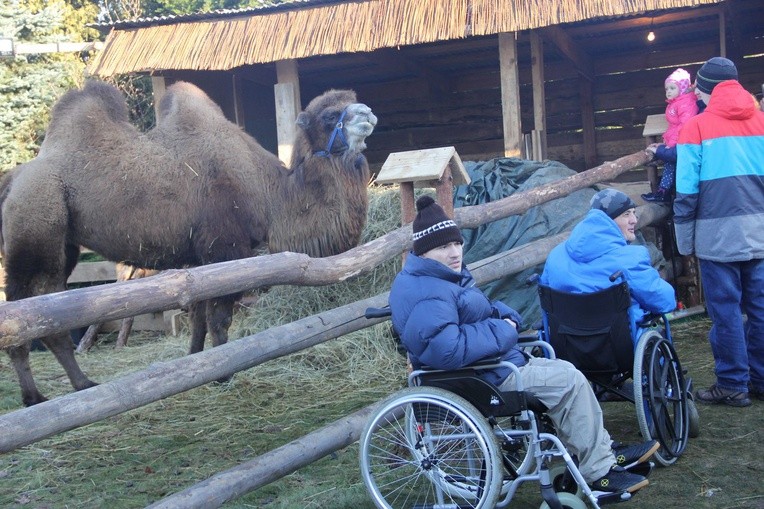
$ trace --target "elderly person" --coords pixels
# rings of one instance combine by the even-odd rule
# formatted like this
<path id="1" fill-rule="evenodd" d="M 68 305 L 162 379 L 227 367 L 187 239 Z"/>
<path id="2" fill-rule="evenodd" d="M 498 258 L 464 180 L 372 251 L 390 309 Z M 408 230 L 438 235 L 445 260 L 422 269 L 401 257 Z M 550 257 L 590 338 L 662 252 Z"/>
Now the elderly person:
<path id="1" fill-rule="evenodd" d="M 629 312 L 633 323 L 632 340 L 636 343 L 641 333 L 637 326 L 649 312 L 666 313 L 676 309 L 675 293 L 672 286 L 661 278 L 657 270 L 651 266 L 648 250 L 644 246 L 630 245 L 635 239 L 635 229 L 637 224 L 636 205 L 627 195 L 615 189 L 609 188 L 596 193 L 590 202 L 591 208 L 583 220 L 574 227 L 569 238 L 551 251 L 547 260 L 539 283 L 557 290 L 572 293 L 590 293 L 605 289 L 617 283 L 610 281 L 609 277 L 620 270 L 629 286 L 632 300 Z"/>

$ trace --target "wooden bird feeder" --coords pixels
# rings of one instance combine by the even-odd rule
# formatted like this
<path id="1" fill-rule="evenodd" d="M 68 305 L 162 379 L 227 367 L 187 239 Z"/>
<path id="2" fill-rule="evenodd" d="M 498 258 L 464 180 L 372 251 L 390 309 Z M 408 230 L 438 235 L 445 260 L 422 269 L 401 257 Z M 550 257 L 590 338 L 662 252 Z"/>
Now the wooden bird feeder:
<path id="1" fill-rule="evenodd" d="M 376 180 L 378 184 L 398 183 L 400 187 L 402 225 L 412 222 L 416 215 L 416 209 L 414 195 L 414 188 L 436 188 L 436 201 L 450 217 L 453 217 L 453 190 L 454 186 L 470 183 L 470 179 L 454 146 L 391 153 L 383 165 Z"/>

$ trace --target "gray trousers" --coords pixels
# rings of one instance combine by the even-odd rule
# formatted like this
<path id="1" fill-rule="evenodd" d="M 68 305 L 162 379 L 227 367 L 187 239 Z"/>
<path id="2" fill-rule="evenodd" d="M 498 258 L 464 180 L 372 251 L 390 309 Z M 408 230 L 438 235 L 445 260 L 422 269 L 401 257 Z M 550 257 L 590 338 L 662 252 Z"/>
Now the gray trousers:
<path id="1" fill-rule="evenodd" d="M 577 456 L 579 461 L 579 470 L 587 482 L 592 482 L 605 475 L 616 462 L 611 446 L 611 437 L 604 427 L 602 411 L 588 381 L 582 373 L 567 361 L 533 357 L 525 366 L 519 368 L 522 383 L 525 390 L 535 395 L 548 409 L 547 414 L 555 425 L 558 436 L 570 453 Z M 500 390 L 515 390 L 515 375 L 513 372 L 500 386 Z"/>

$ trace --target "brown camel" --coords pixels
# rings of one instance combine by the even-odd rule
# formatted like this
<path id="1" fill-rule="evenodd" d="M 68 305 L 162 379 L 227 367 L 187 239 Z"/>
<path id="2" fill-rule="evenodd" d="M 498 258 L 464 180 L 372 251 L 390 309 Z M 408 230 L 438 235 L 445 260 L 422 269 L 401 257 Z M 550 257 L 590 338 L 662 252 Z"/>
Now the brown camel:
<path id="1" fill-rule="evenodd" d="M 114 86 L 90 80 L 82 90 L 70 90 L 54 105 L 48 129 L 37 158 L 12 170 L 0 186 L 0 237 L 6 271 L 6 294 L 9 301 L 64 290 L 67 278 L 76 264 L 80 245 L 86 247 L 108 259 L 157 270 L 207 264 L 253 256 L 261 243 L 273 251 L 295 251 L 323 257 L 344 251 L 358 244 L 367 215 L 369 169 L 362 150 L 377 121 L 368 106 L 357 103 L 353 91 L 331 90 L 313 100 L 297 118 L 298 127 L 290 169 L 234 124 L 227 120 L 218 106 L 196 87 L 185 82 L 169 86 L 159 106 L 157 126 L 144 135 L 129 123 L 124 97 Z M 236 294 L 193 304 L 190 310 L 192 326 L 190 353 L 202 351 L 208 329 L 214 346 L 226 342 Z M 76 391 L 95 385 L 78 367 L 68 335 L 60 334 L 41 338 L 66 371 Z M 23 404 L 30 406 L 46 399 L 36 388 L 29 365 L 27 344 L 7 349 L 21 384 Z"/>

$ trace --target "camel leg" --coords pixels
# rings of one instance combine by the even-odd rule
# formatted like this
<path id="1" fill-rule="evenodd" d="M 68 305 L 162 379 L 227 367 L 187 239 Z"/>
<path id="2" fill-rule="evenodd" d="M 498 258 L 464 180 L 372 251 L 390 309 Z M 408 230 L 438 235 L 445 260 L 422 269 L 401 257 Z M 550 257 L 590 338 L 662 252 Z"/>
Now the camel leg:
<path id="1" fill-rule="evenodd" d="M 93 324 L 88 327 L 86 332 L 81 339 L 76 349 L 77 354 L 78 353 L 88 352 L 95 342 L 103 324 Z"/>
<path id="2" fill-rule="evenodd" d="M 97 383 L 91 381 L 81 370 L 75 359 L 74 348 L 68 333 L 49 336 L 43 339 L 43 342 L 54 355 L 66 372 L 73 387 L 77 391 L 89 388 L 97 385 Z"/>
<path id="3" fill-rule="evenodd" d="M 228 330 L 232 322 L 233 307 L 236 300 L 236 296 L 224 296 L 218 298 L 212 299 L 207 302 L 206 314 L 207 324 L 212 340 L 213 347 L 221 345 L 226 343 L 228 339 Z"/>
<path id="4" fill-rule="evenodd" d="M 7 352 L 10 357 L 18 378 L 22 393 L 22 401 L 25 406 L 31 406 L 48 400 L 37 389 L 31 370 L 29 362 L 29 344 L 25 344 L 20 346 L 7 348 Z"/>
<path id="5" fill-rule="evenodd" d="M 118 336 L 116 344 L 116 349 L 122 348 L 126 346 L 128 338 L 130 334 L 134 321 L 134 317 L 128 317 L 123 319 Z"/>
<path id="6" fill-rule="evenodd" d="M 207 301 L 206 312 L 207 326 L 211 336 L 213 347 L 215 347 L 226 343 L 228 339 L 228 330 L 232 321 L 233 308 L 237 295 L 232 295 L 212 299 Z M 228 383 L 231 379 L 231 375 L 217 379 L 217 383 Z"/>
<path id="7" fill-rule="evenodd" d="M 205 314 L 206 305 L 207 305 L 206 301 L 202 301 L 190 305 L 188 310 L 190 326 L 191 326 L 191 334 L 189 354 L 197 353 L 203 351 L 205 338 L 207 331 L 207 326 Z"/>

